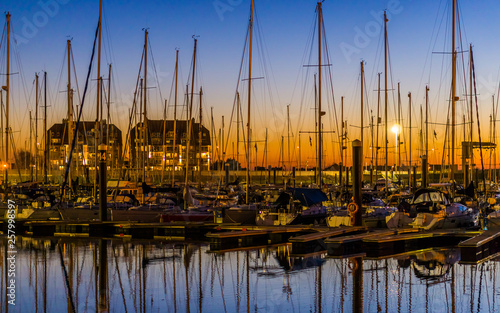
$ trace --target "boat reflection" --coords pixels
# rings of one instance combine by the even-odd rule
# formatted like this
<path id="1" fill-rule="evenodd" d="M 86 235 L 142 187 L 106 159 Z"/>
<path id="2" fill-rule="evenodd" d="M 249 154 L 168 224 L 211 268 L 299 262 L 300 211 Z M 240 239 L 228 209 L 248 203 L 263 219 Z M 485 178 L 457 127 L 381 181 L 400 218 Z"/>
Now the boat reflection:
<path id="1" fill-rule="evenodd" d="M 448 275 L 453 265 L 460 260 L 460 253 L 459 249 L 454 249 L 438 250 L 432 249 L 419 252 L 415 254 L 409 255 L 404 258 L 398 259 L 398 264 L 402 267 L 406 267 L 411 266 L 416 277 L 425 280 L 438 280 Z"/>

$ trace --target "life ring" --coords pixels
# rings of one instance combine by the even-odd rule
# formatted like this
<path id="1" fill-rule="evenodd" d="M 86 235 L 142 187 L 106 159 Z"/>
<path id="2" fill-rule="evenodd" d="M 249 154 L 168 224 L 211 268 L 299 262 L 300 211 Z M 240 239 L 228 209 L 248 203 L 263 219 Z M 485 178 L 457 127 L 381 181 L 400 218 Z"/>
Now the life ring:
<path id="1" fill-rule="evenodd" d="M 358 269 L 358 264 L 355 260 L 351 258 L 350 260 L 349 258 L 348 264 L 348 268 L 352 271 L 354 271 Z"/>
<path id="2" fill-rule="evenodd" d="M 347 205 L 347 209 L 350 214 L 353 215 L 357 212 L 359 208 L 357 204 L 354 202 L 352 202 Z"/>

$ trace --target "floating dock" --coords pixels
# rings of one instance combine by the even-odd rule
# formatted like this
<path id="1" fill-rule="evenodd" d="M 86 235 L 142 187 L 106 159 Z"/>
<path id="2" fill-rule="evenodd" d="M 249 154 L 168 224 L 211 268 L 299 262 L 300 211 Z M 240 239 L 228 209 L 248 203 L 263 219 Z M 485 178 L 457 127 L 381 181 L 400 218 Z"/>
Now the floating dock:
<path id="1" fill-rule="evenodd" d="M 481 233 L 469 239 L 459 243 L 458 246 L 460 248 L 461 256 L 461 263 L 470 263 L 474 264 L 490 258 L 496 256 L 500 251 L 500 233 L 498 229 L 494 230 L 488 230 Z"/>
<path id="2" fill-rule="evenodd" d="M 163 223 L 109 222 L 30 221 L 29 221 L 25 221 L 16 226 L 18 233 L 24 236 L 43 237 L 117 238 L 156 240 L 209 240 L 211 252 L 219 252 L 270 245 L 290 244 L 293 255 L 303 255 L 313 252 L 323 251 L 332 257 L 343 257 L 351 255 L 363 255 L 374 258 L 423 249 L 450 246 L 459 246 L 461 253 L 461 261 L 465 263 L 477 263 L 500 254 L 500 230 L 474 231 L 459 229 L 424 231 L 411 228 L 394 230 L 386 229 L 369 229 L 365 227 L 347 227 L 329 228 L 324 226 L 302 225 L 272 226 L 246 226 L 234 223 L 181 222 Z"/>

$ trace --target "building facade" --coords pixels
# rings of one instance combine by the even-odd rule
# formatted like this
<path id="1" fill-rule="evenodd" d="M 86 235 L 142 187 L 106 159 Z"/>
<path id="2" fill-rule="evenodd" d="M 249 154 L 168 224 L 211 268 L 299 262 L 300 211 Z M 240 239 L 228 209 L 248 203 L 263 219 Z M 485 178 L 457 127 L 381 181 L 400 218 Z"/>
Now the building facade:
<path id="1" fill-rule="evenodd" d="M 96 154 L 95 152 L 99 143 L 101 142 L 99 136 L 95 136 L 99 133 L 100 124 L 94 121 L 81 121 L 78 125 L 75 147 L 73 151 L 72 162 L 72 166 L 79 168 L 85 168 L 91 170 L 95 170 Z M 54 124 L 47 131 L 47 135 L 49 151 L 48 167 L 52 170 L 63 170 L 68 163 L 71 147 L 72 138 L 68 138 L 68 124 L 67 120 L 63 120 L 63 122 Z M 107 124 L 105 120 L 102 123 L 102 130 L 103 142 L 107 144 L 107 160 L 108 168 L 116 168 L 121 166 L 122 154 L 122 132 L 113 124 Z M 76 128 L 76 122 L 73 122 L 73 135 Z"/>
<path id="2" fill-rule="evenodd" d="M 174 133 L 174 120 L 147 120 L 147 123 L 139 123 L 132 128 L 130 134 L 129 167 L 137 169 L 150 171 L 155 170 L 184 170 L 186 165 L 187 150 L 186 147 L 188 143 L 187 130 L 189 123 L 184 120 L 177 120 Z M 193 118 L 192 124 L 189 154 L 189 169 L 199 170 L 208 170 L 210 163 L 210 155 L 209 150 L 211 146 L 211 140 L 209 130 L 199 123 L 194 122 Z M 174 135 L 175 137 L 175 148 L 174 145 Z"/>

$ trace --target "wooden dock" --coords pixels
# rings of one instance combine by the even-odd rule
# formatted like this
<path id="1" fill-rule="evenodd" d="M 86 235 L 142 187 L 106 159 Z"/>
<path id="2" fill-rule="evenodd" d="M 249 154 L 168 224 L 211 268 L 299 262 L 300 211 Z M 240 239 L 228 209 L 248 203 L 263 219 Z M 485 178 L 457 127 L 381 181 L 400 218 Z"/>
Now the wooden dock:
<path id="1" fill-rule="evenodd" d="M 401 253 L 414 250 L 418 250 L 433 247 L 457 246 L 460 242 L 476 235 L 478 233 L 456 229 L 451 229 L 449 230 L 424 231 L 396 234 L 379 237 L 372 237 L 363 239 L 364 248 L 368 257 L 378 257 L 397 253 Z"/>
<path id="2" fill-rule="evenodd" d="M 390 230 L 375 230 L 373 231 L 367 231 L 369 232 L 354 235 L 331 238 L 326 239 L 324 242 L 327 248 L 329 256 L 334 256 L 355 255 L 363 252 L 363 240 L 374 237 L 382 237 L 396 234 L 398 231 Z"/>
<path id="3" fill-rule="evenodd" d="M 458 247 L 460 248 L 461 256 L 461 263 L 470 263 L 475 264 L 489 258 L 494 256 L 500 252 L 500 231 L 497 229 L 493 230 L 488 230 L 481 233 L 469 239 L 459 243 Z"/>
<path id="4" fill-rule="evenodd" d="M 289 240 L 292 244 L 292 250 L 293 254 L 306 254 L 314 251 L 327 250 L 327 248 L 325 244 L 325 240 L 332 237 L 342 236 L 348 234 L 364 232 L 368 229 L 362 226 L 357 227 L 342 227 L 320 231 L 308 234 L 293 237 Z"/>
<path id="5" fill-rule="evenodd" d="M 244 226 L 233 223 L 218 224 L 214 223 L 198 222 L 148 223 L 120 222 L 25 221 L 18 230 L 20 235 L 37 237 L 120 238 L 155 240 L 194 240 L 209 241 L 211 250 L 215 252 L 229 251 L 233 249 L 259 247 L 268 245 L 291 244 L 292 253 L 296 255 L 327 251 L 329 256 L 335 257 L 340 256 L 365 254 L 368 258 L 379 257 L 423 249 L 451 246 L 459 246 L 461 253 L 461 260 L 465 263 L 477 263 L 500 253 L 500 230 L 470 231 L 459 229 L 428 231 L 421 231 L 414 229 L 391 230 L 387 229 L 368 229 L 364 227 L 347 227 L 331 228 L 308 225 L 268 226 Z"/>
<path id="6" fill-rule="evenodd" d="M 205 239 L 205 234 L 211 231 L 225 226 L 234 228 L 235 224 L 221 224 L 197 222 L 150 223 L 118 222 L 77 222 L 55 221 L 31 221 L 25 223 L 23 235 L 38 237 L 108 237 L 118 237 L 140 239 L 177 239 L 179 240 L 192 239 L 198 240 Z"/>
<path id="7" fill-rule="evenodd" d="M 266 245 L 270 245 L 288 242 L 289 238 L 295 234 L 310 231 L 310 227 L 264 227 L 260 228 L 256 227 L 254 229 L 248 230 L 249 229 L 241 230 L 227 231 L 212 233 L 207 233 L 206 236 L 210 241 L 210 248 L 212 251 L 216 251 L 239 248 Z"/>

